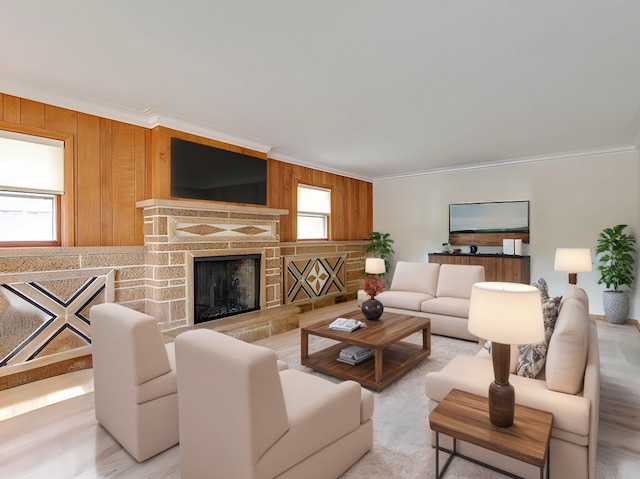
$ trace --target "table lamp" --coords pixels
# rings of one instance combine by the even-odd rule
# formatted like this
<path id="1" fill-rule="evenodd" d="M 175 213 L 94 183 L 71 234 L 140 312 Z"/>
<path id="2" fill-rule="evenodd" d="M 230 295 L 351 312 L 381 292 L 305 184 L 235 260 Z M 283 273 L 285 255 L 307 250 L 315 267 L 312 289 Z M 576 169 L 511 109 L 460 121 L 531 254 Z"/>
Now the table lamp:
<path id="1" fill-rule="evenodd" d="M 592 267 L 591 250 L 587 248 L 556 248 L 554 270 L 559 271 L 567 272 L 569 276 L 569 284 L 577 284 L 577 273 L 582 272 L 588 272 L 592 271 Z"/>
<path id="2" fill-rule="evenodd" d="M 379 274 L 383 274 L 386 272 L 386 268 L 384 259 L 380 258 L 366 258 L 365 263 L 365 273 L 370 274 L 378 275 Z"/>
<path id="3" fill-rule="evenodd" d="M 536 287 L 518 283 L 496 282 L 480 282 L 473 285 L 471 294 L 468 327 L 470 333 L 481 338 L 493 341 L 491 346 L 495 381 L 490 384 L 488 397 L 490 421 L 496 426 L 507 427 L 513 424 L 515 405 L 515 390 L 509 382 L 510 345 L 537 343 L 545 340 L 540 291 Z"/>

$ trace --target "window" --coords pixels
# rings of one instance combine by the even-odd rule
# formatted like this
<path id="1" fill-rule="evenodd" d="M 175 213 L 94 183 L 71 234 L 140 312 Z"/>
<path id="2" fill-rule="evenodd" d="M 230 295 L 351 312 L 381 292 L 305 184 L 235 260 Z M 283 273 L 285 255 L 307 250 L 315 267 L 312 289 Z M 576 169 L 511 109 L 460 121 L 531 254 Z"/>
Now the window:
<path id="1" fill-rule="evenodd" d="M 297 191 L 297 238 L 301 240 L 308 239 L 329 239 L 329 220 L 331 209 L 331 190 L 314 186 L 298 184 Z"/>
<path id="2" fill-rule="evenodd" d="M 5 131 L 0 131 L 0 212 L 0 245 L 35 245 L 39 246 L 60 244 L 59 222 L 60 214 L 60 197 L 63 193 L 64 181 L 64 142 L 55 140 Z"/>

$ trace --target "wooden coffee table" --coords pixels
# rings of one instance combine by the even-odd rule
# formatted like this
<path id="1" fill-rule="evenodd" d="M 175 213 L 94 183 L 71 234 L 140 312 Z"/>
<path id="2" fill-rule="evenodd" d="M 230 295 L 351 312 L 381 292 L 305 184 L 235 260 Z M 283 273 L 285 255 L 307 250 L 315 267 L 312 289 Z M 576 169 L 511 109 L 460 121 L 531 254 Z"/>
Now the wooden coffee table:
<path id="1" fill-rule="evenodd" d="M 547 469 L 547 479 L 550 477 L 549 458 L 549 446 L 553 421 L 553 413 L 515 404 L 514 424 L 509 427 L 494 426 L 489 420 L 488 398 L 456 389 L 453 389 L 438 405 L 431 413 L 429 419 L 431 428 L 436 434 L 436 478 L 440 479 L 443 475 L 453 458 L 457 456 L 489 468 L 515 478 L 520 477 L 513 474 L 458 453 L 456 442 L 459 440 L 485 448 L 538 467 L 540 471 L 540 478 L 544 479 L 544 470 Z M 439 437 L 440 432 L 453 438 L 453 451 L 440 447 Z M 439 454 L 441 450 L 451 454 L 441 470 L 439 466 Z"/>
<path id="2" fill-rule="evenodd" d="M 366 320 L 360 310 L 340 315 L 340 317 L 358 319 L 366 323 L 367 327 L 349 333 L 329 329 L 329 325 L 335 318 L 314 323 L 301 329 L 301 364 L 320 372 L 343 379 L 356 381 L 366 387 L 376 390 L 382 389 L 422 360 L 431 354 L 430 319 L 394 313 L 384 312 L 379 320 Z M 337 361 L 341 349 L 351 345 L 373 348 L 376 356 L 355 366 Z M 309 335 L 332 339 L 340 342 L 316 352 L 309 353 Z M 422 330 L 422 345 L 405 342 L 400 340 Z"/>

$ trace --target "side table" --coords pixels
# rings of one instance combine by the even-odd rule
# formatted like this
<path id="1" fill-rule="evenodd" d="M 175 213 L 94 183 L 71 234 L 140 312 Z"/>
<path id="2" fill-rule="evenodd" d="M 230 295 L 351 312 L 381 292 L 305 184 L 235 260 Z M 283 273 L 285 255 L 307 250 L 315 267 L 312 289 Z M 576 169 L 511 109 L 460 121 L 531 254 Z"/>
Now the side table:
<path id="1" fill-rule="evenodd" d="M 459 453 L 457 449 L 457 439 L 522 461 L 540 468 L 540 478 L 544 479 L 545 467 L 547 472 L 547 479 L 550 477 L 550 460 L 549 447 L 553 417 L 552 413 L 516 404 L 513 426 L 507 427 L 495 426 L 490 422 L 488 408 L 488 398 L 456 389 L 453 389 L 429 415 L 430 426 L 436 435 L 436 479 L 440 479 L 455 456 L 458 456 L 514 478 L 520 477 Z M 441 448 L 439 442 L 439 433 L 444 434 L 453 438 L 453 450 Z M 439 464 L 440 450 L 450 454 L 441 471 Z"/>

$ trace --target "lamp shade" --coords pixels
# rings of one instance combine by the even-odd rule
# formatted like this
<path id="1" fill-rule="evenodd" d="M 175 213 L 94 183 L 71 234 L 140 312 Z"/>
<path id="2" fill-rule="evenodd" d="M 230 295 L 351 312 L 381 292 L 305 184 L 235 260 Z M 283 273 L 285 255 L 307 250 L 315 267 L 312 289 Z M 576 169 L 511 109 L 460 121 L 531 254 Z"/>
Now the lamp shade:
<path id="1" fill-rule="evenodd" d="M 386 268 L 384 259 L 378 258 L 366 258 L 365 265 L 365 273 L 370 274 L 383 274 L 386 272 Z"/>
<path id="2" fill-rule="evenodd" d="M 540 292 L 536 287 L 518 283 L 496 282 L 480 282 L 473 285 L 471 294 L 468 327 L 469 332 L 481 338 L 503 344 L 528 344 L 542 342 L 545 337 Z"/>
<path id="3" fill-rule="evenodd" d="M 554 266 L 554 270 L 570 273 L 588 272 L 592 271 L 592 265 L 591 250 L 587 248 L 557 248 L 556 250 Z"/>

